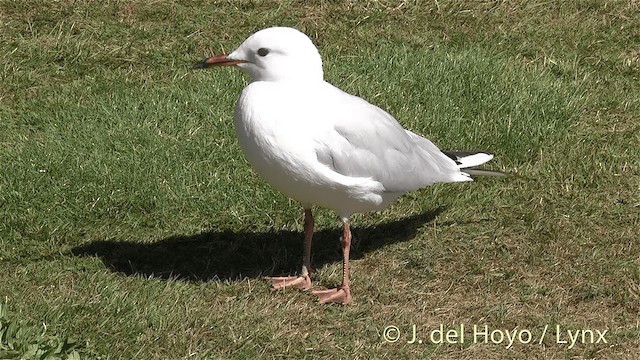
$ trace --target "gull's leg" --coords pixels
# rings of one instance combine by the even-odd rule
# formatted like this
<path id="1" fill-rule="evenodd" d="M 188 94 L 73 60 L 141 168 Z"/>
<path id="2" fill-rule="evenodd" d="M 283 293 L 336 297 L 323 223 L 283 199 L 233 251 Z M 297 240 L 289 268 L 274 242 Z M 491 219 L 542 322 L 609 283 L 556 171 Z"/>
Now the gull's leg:
<path id="1" fill-rule="evenodd" d="M 343 257 L 343 277 L 342 286 L 339 288 L 324 290 L 313 291 L 313 294 L 319 296 L 319 303 L 335 302 L 347 305 L 352 299 L 350 292 L 349 269 L 349 258 L 351 239 L 351 234 L 349 224 L 347 219 L 343 219 L 343 234 L 340 240 Z"/>
<path id="2" fill-rule="evenodd" d="M 312 270 L 310 256 L 312 239 L 314 228 L 314 221 L 311 209 L 304 209 L 305 216 L 304 229 L 305 245 L 303 259 L 303 264 L 300 276 L 276 277 L 270 277 L 273 289 L 279 289 L 287 287 L 294 287 L 303 290 L 307 290 L 311 288 L 311 283 L 310 274 Z"/>

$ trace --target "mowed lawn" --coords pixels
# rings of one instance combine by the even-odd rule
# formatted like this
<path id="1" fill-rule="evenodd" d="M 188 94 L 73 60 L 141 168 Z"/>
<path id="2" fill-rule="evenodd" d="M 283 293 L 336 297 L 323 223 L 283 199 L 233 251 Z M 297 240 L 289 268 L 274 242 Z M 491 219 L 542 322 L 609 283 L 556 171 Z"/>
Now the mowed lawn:
<path id="1" fill-rule="evenodd" d="M 32 1 L 0 0 L 0 358 L 127 359 L 385 358 L 458 359 L 637 359 L 640 343 L 640 4 L 636 1 L 309 1 Z M 517 174 L 508 178 L 480 178 L 474 183 L 438 185 L 408 194 L 384 211 L 353 216 L 352 285 L 354 301 L 348 306 L 318 304 L 312 294 L 291 290 L 272 292 L 264 276 L 292 274 L 299 268 L 302 252 L 302 211 L 299 205 L 273 190 L 250 169 L 237 144 L 233 127 L 234 102 L 248 79 L 236 69 L 191 70 L 191 65 L 207 56 L 232 50 L 254 31 L 273 25 L 295 26 L 313 38 L 323 56 L 327 80 L 391 112 L 402 125 L 451 150 L 489 150 L 497 155 L 489 168 Z M 332 287 L 340 282 L 339 222 L 331 211 L 315 209 L 317 230 L 313 247 L 314 287 Z"/>

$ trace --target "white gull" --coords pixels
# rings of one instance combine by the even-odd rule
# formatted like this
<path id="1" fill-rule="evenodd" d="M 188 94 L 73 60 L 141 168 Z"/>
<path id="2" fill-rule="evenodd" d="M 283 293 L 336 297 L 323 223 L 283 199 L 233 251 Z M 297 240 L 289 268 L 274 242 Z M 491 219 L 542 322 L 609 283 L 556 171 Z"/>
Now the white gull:
<path id="1" fill-rule="evenodd" d="M 493 155 L 485 153 L 466 153 L 462 155 L 443 152 L 429 140 L 402 127 L 389 113 L 356 96 L 351 95 L 324 81 L 321 56 L 311 40 L 303 33 L 292 28 L 274 27 L 259 31 L 249 37 L 233 53 L 211 57 L 196 65 L 199 69 L 211 66 L 237 66 L 248 74 L 252 81 L 242 92 L 235 108 L 235 128 L 240 145 L 253 169 L 276 189 L 301 203 L 305 214 L 305 246 L 302 270 L 298 276 L 271 278 L 274 288 L 295 287 L 306 290 L 311 288 L 311 266 L 310 255 L 314 224 L 311 210 L 312 204 L 334 210 L 343 223 L 343 233 L 340 239 L 343 255 L 343 283 L 336 289 L 313 291 L 321 303 L 332 302 L 347 304 L 352 300 L 349 279 L 349 254 L 351 239 L 349 217 L 354 213 L 381 210 L 405 193 L 436 183 L 470 181 L 474 169 L 460 170 L 482 164 L 492 159 Z M 477 174 L 495 174 L 486 170 Z"/>

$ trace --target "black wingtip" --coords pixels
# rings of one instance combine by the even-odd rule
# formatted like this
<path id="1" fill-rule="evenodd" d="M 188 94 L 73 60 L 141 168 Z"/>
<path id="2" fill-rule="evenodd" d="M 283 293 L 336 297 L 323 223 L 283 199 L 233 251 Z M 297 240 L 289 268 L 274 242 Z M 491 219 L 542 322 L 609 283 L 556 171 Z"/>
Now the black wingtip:
<path id="1" fill-rule="evenodd" d="M 461 169 L 461 172 L 465 173 L 473 177 L 476 176 L 483 176 L 504 177 L 508 177 L 515 176 L 515 174 L 503 172 L 501 171 L 491 170 L 480 168 L 463 168 L 465 169 Z"/>
<path id="2" fill-rule="evenodd" d="M 481 153 L 489 155 L 496 155 L 491 152 L 487 151 L 459 151 L 441 150 L 442 154 L 443 153 L 453 160 L 457 160 L 464 157 L 473 155 Z"/>
<path id="3" fill-rule="evenodd" d="M 193 64 L 192 69 L 206 69 L 208 66 L 206 59 L 202 61 L 197 63 Z"/>
<path id="4" fill-rule="evenodd" d="M 460 160 L 465 157 L 481 153 L 484 154 L 490 155 L 494 155 L 493 153 L 486 151 L 457 151 L 441 150 L 441 152 L 451 159 L 455 161 L 457 165 L 461 165 L 462 163 Z"/>

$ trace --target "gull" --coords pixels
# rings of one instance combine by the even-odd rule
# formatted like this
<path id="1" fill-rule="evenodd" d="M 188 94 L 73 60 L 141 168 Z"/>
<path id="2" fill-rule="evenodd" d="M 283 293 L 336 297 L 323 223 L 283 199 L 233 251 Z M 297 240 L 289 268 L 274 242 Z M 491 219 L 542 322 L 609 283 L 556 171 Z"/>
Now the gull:
<path id="1" fill-rule="evenodd" d="M 470 174 L 493 175 L 491 171 L 470 169 L 492 159 L 493 155 L 486 153 L 463 153 L 443 152 L 429 140 L 402 127 L 394 117 L 387 112 L 359 97 L 351 95 L 324 81 L 322 60 L 317 48 L 305 34 L 293 28 L 271 27 L 259 31 L 250 36 L 233 52 L 208 58 L 193 66 L 199 68 L 218 66 L 237 66 L 251 77 L 251 81 L 242 91 L 235 107 L 235 128 L 239 144 L 252 168 L 277 190 L 302 204 L 304 211 L 304 243 L 303 264 L 299 275 L 270 278 L 274 289 L 293 287 L 304 290 L 311 289 L 311 244 L 314 230 L 313 205 L 330 209 L 337 214 L 342 223 L 342 234 L 340 238 L 343 260 L 343 278 L 341 286 L 333 289 L 313 291 L 321 303 L 333 302 L 347 305 L 352 299 L 350 284 L 349 258 L 351 235 L 349 219 L 352 214 L 382 210 L 403 194 L 437 183 L 472 181 Z"/>

